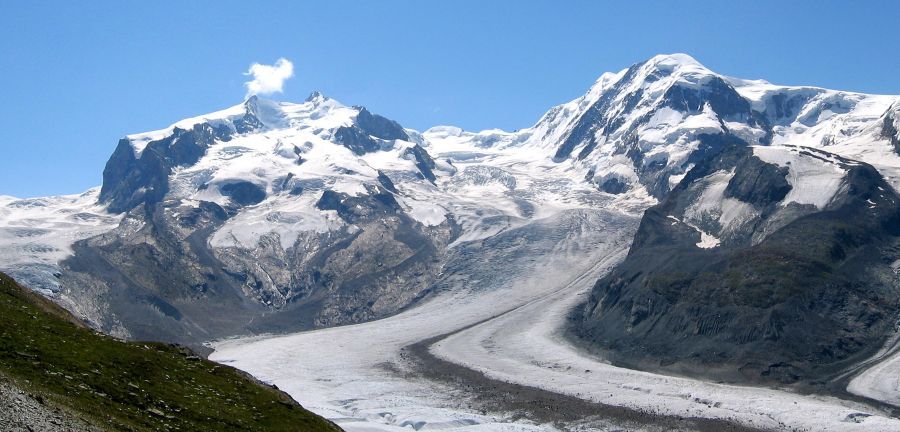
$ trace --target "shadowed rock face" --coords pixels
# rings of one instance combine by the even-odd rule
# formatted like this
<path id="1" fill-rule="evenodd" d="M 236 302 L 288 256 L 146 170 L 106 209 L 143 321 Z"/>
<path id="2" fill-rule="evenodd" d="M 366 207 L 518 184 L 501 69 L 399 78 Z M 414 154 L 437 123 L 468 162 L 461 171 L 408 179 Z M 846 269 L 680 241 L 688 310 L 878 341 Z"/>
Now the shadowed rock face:
<path id="1" fill-rule="evenodd" d="M 401 208 L 391 193 L 379 188 L 370 188 L 370 195 L 353 196 L 329 190 L 325 191 L 315 206 L 322 210 L 333 210 L 348 223 L 356 223 L 362 220 L 371 220 L 398 213 Z"/>
<path id="2" fill-rule="evenodd" d="M 119 141 L 116 149 L 104 168 L 100 202 L 109 204 L 109 211 L 116 213 L 126 212 L 142 204 L 154 204 L 163 200 L 169 190 L 169 176 L 175 167 L 193 165 L 203 157 L 207 149 L 217 141 L 225 142 L 230 141 L 235 134 L 244 134 L 263 129 L 265 126 L 257 116 L 258 106 L 258 98 L 254 95 L 244 103 L 245 111 L 244 115 L 230 120 L 230 126 L 222 123 L 213 125 L 207 122 L 196 124 L 190 129 L 174 128 L 171 134 L 158 140 L 149 142 L 138 157 L 129 139 L 124 138 Z"/>
<path id="3" fill-rule="evenodd" d="M 608 193 L 615 194 L 620 194 L 626 192 L 628 189 L 628 184 L 616 178 L 609 178 L 600 185 L 600 190 Z"/>
<path id="4" fill-rule="evenodd" d="M 398 191 L 392 180 L 384 173 L 382 171 L 378 171 L 378 176 L 377 178 L 379 182 L 384 188 L 393 193 L 398 193 Z"/>
<path id="5" fill-rule="evenodd" d="M 361 108 L 353 125 L 339 127 L 335 132 L 335 137 L 337 141 L 358 155 L 374 152 L 390 146 L 394 140 L 408 140 L 409 137 L 401 126 L 396 122 L 376 114 L 372 114 L 366 108 Z"/>
<path id="6" fill-rule="evenodd" d="M 716 77 L 698 88 L 691 88 L 681 85 L 672 86 L 667 92 L 664 101 L 665 106 L 688 113 L 694 113 L 701 112 L 707 104 L 717 113 L 726 118 L 742 117 L 749 118 L 751 114 L 751 107 L 749 102 L 739 95 L 735 89 L 721 78 Z"/>
<path id="7" fill-rule="evenodd" d="M 265 199 L 266 193 L 263 188 L 253 183 L 245 181 L 239 181 L 225 184 L 220 187 L 220 190 L 223 195 L 227 196 L 233 201 L 241 206 L 245 206 L 257 204 Z"/>
<path id="8" fill-rule="evenodd" d="M 129 139 L 121 139 L 116 149 L 107 163 L 103 173 L 103 184 L 100 195 L 101 202 L 108 203 L 110 212 L 120 213 L 127 211 L 141 204 L 151 204 L 161 201 L 169 190 L 168 177 L 176 166 L 190 165 L 197 162 L 204 154 L 207 148 L 217 140 L 228 141 L 232 133 L 227 127 L 215 127 L 205 123 L 196 125 L 190 130 L 175 128 L 173 134 L 163 139 L 150 142 L 137 159 Z"/>
<path id="9" fill-rule="evenodd" d="M 408 140 L 409 138 L 402 126 L 397 122 L 376 114 L 373 114 L 364 107 L 360 109 L 356 119 L 356 125 L 363 131 L 372 136 L 386 140 Z"/>
<path id="10" fill-rule="evenodd" d="M 900 111 L 886 114 L 883 121 L 882 132 L 882 136 L 889 139 L 896 153 L 900 154 L 900 132 L 895 125 L 896 123 L 895 117 Z"/>
<path id="11" fill-rule="evenodd" d="M 893 330 L 900 308 L 900 284 L 890 265 L 900 257 L 900 198 L 873 167 L 863 164 L 848 165 L 843 187 L 825 208 L 778 204 L 792 188 L 785 180 L 786 170 L 759 160 L 737 138 L 707 138 L 695 158 L 699 162 L 665 200 L 645 212 L 627 259 L 607 276 L 597 282 L 588 301 L 573 314 L 574 333 L 606 353 L 611 360 L 626 365 L 694 374 L 728 380 L 758 382 L 809 383 L 832 376 L 875 352 Z M 699 188 L 712 177 L 733 173 L 722 195 L 748 205 L 748 213 L 756 216 L 736 232 L 732 232 L 716 247 L 703 249 L 698 228 L 712 230 L 714 223 L 692 227 L 685 223 L 686 209 L 700 200 Z"/>
<path id="12" fill-rule="evenodd" d="M 355 155 L 360 155 L 381 150 L 383 145 L 386 146 L 390 144 L 367 134 L 362 130 L 355 126 L 342 126 L 335 131 L 335 135 L 336 141 L 340 143 L 352 151 Z"/>
<path id="13" fill-rule="evenodd" d="M 765 163 L 755 157 L 745 157 L 735 167 L 737 175 L 730 180 L 724 192 L 726 197 L 733 198 L 763 208 L 783 200 L 791 189 L 790 184 L 786 181 L 787 168 Z"/>
<path id="14" fill-rule="evenodd" d="M 771 133 L 771 125 L 765 114 L 753 110 L 750 102 L 739 94 L 735 88 L 721 77 L 708 74 L 702 82 L 689 84 L 678 82 L 667 88 L 658 100 L 647 94 L 643 85 L 661 80 L 674 74 L 672 69 L 653 67 L 649 72 L 645 69 L 652 65 L 648 62 L 635 64 L 625 72 L 623 76 L 600 96 L 573 124 L 553 156 L 554 161 L 560 162 L 570 158 L 574 150 L 581 147 L 575 160 L 587 160 L 596 152 L 600 142 L 615 146 L 615 154 L 625 156 L 631 161 L 639 182 L 656 198 L 663 199 L 670 190 L 669 176 L 684 173 L 688 165 L 675 165 L 665 152 L 652 154 L 652 143 L 642 142 L 641 127 L 651 122 L 655 115 L 665 109 L 670 109 L 685 115 L 697 115 L 709 110 L 715 113 L 724 129 L 724 121 L 741 123 Z M 623 178 L 603 178 L 596 179 L 599 188 L 605 192 L 616 194 L 625 192 L 634 186 Z M 760 140 L 767 143 L 771 137 L 765 136 Z M 633 115 L 635 122 L 627 123 Z"/>
<path id="15" fill-rule="evenodd" d="M 424 227 L 407 217 L 390 192 L 375 185 L 368 194 L 352 196 L 327 190 L 322 193 L 318 206 L 335 212 L 349 224 L 342 229 L 323 233 L 309 232 L 300 236 L 295 246 L 284 250 L 277 236 L 264 236 L 254 250 L 210 247 L 209 238 L 229 217 L 229 211 L 207 201 L 195 207 L 170 200 L 130 210 L 118 229 L 75 244 L 75 254 L 64 262 L 62 279 L 70 297 L 79 299 L 79 308 L 100 312 L 86 318 L 103 331 L 132 338 L 181 342 L 199 348 L 202 342 L 231 335 L 282 332 L 365 321 L 392 314 L 421 295 L 436 277 L 442 255 L 455 234 L 451 226 Z M 234 200 L 246 200 L 255 195 L 256 189 L 240 192 L 232 190 Z"/>
<path id="16" fill-rule="evenodd" d="M 606 132 L 612 129 L 611 124 L 613 119 L 609 112 L 616 102 L 615 97 L 624 90 L 628 83 L 634 79 L 640 69 L 641 64 L 637 64 L 630 67 L 623 78 L 611 90 L 607 92 L 583 114 L 566 138 L 560 145 L 552 158 L 556 161 L 562 161 L 569 157 L 574 149 L 581 143 L 586 141 L 598 131 Z M 629 96 L 624 104 L 625 108 L 633 108 L 641 99 L 641 92 Z M 589 144 L 578 158 L 583 158 L 593 150 L 596 144 L 592 145 Z"/>
<path id="17" fill-rule="evenodd" d="M 406 151 L 406 156 L 413 159 L 423 178 L 433 183 L 435 182 L 436 178 L 434 171 L 436 165 L 434 161 L 424 148 L 417 144 Z"/>

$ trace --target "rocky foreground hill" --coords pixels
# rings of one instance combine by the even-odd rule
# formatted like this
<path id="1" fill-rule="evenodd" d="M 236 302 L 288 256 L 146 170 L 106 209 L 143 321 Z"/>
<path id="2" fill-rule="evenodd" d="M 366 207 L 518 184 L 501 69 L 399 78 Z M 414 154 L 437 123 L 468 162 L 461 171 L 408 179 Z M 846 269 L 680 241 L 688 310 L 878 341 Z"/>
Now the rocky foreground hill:
<path id="1" fill-rule="evenodd" d="M 306 410 L 279 389 L 264 385 L 238 370 L 202 359 L 186 348 L 161 343 L 125 342 L 90 330 L 65 310 L 16 283 L 6 275 L 0 274 L 0 367 L 0 429 L 7 431 L 94 431 L 118 430 L 139 431 L 177 430 L 192 431 L 226 430 L 237 431 L 339 431 L 338 427 Z"/>

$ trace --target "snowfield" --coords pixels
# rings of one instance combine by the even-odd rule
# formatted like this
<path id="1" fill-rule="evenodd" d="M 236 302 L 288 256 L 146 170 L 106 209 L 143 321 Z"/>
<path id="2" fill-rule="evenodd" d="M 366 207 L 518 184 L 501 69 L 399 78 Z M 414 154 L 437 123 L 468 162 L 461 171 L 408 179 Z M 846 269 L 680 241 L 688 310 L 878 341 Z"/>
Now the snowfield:
<path id="1" fill-rule="evenodd" d="M 900 408 L 900 331 L 888 341 L 882 350 L 860 368 L 863 372 L 854 377 L 848 384 L 847 389 L 850 393 L 866 397 L 892 405 Z"/>
<path id="2" fill-rule="evenodd" d="M 829 160 L 820 155 L 813 154 L 809 149 L 793 146 L 753 146 L 753 154 L 765 162 L 788 169 L 788 181 L 792 188 L 782 202 L 782 206 L 790 203 L 805 204 L 810 204 L 822 209 L 827 205 L 838 191 L 847 172 L 840 161 Z"/>
<path id="3" fill-rule="evenodd" d="M 0 271 L 6 272 L 24 285 L 52 297 L 61 292 L 56 276 L 60 270 L 58 263 L 72 254 L 71 245 L 76 241 L 91 237 L 114 228 L 121 221 L 121 216 L 107 213 L 104 206 L 97 203 L 99 188 L 95 188 L 81 194 L 39 198 L 28 198 L 22 199 L 5 196 L 0 197 L 0 254 L 3 258 L 0 264 Z"/>

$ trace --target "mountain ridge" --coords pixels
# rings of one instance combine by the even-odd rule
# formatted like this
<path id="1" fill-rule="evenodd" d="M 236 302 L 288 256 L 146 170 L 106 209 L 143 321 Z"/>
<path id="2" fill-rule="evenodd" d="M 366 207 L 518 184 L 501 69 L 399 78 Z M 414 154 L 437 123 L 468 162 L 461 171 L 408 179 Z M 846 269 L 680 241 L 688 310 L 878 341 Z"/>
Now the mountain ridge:
<path id="1" fill-rule="evenodd" d="M 127 337 L 156 337 L 193 343 L 236 334 L 286 331 L 365 321 L 387 316 L 427 296 L 454 246 L 484 239 L 539 217 L 550 217 L 561 209 L 601 206 L 636 215 L 661 202 L 707 157 L 701 147 L 708 137 L 729 136 L 755 147 L 796 143 L 874 165 L 894 188 L 900 183 L 900 157 L 897 152 L 898 97 L 779 85 L 718 75 L 688 55 L 659 55 L 618 72 L 602 74 L 583 96 L 551 108 L 531 127 L 513 132 L 494 130 L 471 132 L 445 125 L 418 132 L 360 107 L 348 107 L 316 92 L 299 105 L 253 97 L 223 110 L 180 121 L 164 129 L 124 136 L 109 161 L 95 202 L 87 195 L 73 210 L 59 211 L 66 201 L 8 200 L 0 214 L 0 248 L 27 258 L 7 268 L 108 332 Z M 693 222 L 713 247 L 727 238 Z M 737 193 L 754 194 L 754 184 L 745 184 Z M 220 319 L 219 307 L 232 312 L 228 319 Z M 808 200 L 794 187 L 792 199 Z M 49 240 L 59 232 L 66 232 L 64 240 Z"/>

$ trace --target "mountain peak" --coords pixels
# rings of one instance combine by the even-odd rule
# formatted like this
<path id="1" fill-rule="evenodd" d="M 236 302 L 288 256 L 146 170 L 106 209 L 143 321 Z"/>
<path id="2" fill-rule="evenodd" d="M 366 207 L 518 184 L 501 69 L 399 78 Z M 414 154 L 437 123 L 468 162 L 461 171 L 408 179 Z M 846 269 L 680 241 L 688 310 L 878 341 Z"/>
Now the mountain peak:
<path id="1" fill-rule="evenodd" d="M 695 59 L 689 55 L 680 53 L 674 54 L 662 54 L 654 56 L 642 63 L 640 67 L 645 72 L 641 75 L 650 76 L 701 76 L 718 75 L 707 68 Z"/>
<path id="2" fill-rule="evenodd" d="M 244 101 L 243 105 L 245 109 L 246 113 L 256 115 L 259 111 L 260 98 L 256 95 L 251 95 L 248 99 Z"/>
<path id="3" fill-rule="evenodd" d="M 328 100 L 330 99 L 322 94 L 321 92 L 317 91 L 313 91 L 305 100 L 305 102 L 311 102 L 316 103 Z"/>
<path id="4" fill-rule="evenodd" d="M 704 67 L 693 57 L 684 53 L 674 53 L 670 54 L 658 54 L 648 59 L 645 63 L 662 65 L 681 66 L 687 65 Z"/>

